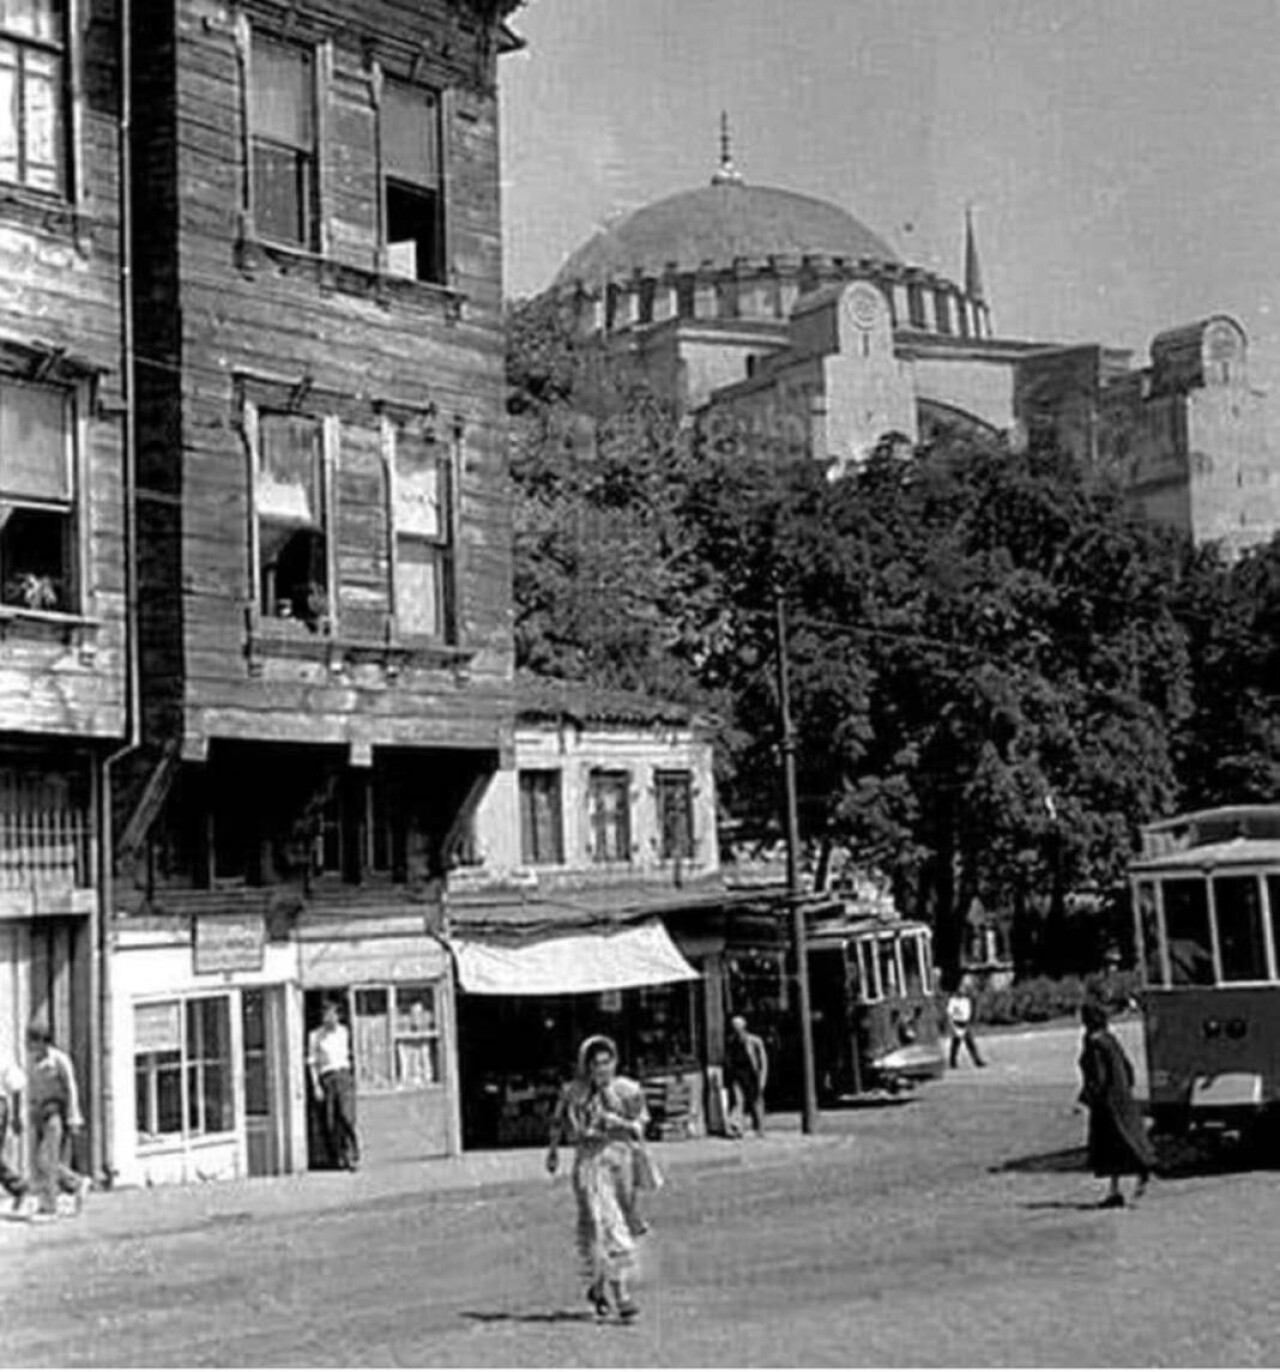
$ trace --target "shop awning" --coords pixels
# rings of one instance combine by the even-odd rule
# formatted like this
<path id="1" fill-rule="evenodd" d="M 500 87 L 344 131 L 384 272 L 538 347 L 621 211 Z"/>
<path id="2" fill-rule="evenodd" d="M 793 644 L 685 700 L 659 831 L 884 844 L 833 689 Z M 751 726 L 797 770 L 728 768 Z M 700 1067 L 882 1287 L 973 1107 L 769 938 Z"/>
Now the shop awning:
<path id="1" fill-rule="evenodd" d="M 528 996 L 588 993 L 697 980 L 699 976 L 674 945 L 664 926 L 656 920 L 633 925 L 604 927 L 528 940 L 459 936 L 451 940 L 462 989 L 470 994 Z"/>

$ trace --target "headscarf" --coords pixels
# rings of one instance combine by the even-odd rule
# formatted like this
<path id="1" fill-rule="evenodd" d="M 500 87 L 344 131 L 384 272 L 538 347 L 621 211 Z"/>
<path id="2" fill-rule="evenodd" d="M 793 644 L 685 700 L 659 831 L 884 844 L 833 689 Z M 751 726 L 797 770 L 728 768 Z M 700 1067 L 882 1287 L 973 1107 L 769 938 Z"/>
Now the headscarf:
<path id="1" fill-rule="evenodd" d="M 580 1080 L 586 1083 L 590 1081 L 590 1066 L 592 1057 L 602 1049 L 608 1052 L 616 1064 L 618 1057 L 618 1050 L 615 1042 L 609 1036 L 597 1034 L 589 1036 L 581 1044 L 578 1053 L 578 1073 Z"/>

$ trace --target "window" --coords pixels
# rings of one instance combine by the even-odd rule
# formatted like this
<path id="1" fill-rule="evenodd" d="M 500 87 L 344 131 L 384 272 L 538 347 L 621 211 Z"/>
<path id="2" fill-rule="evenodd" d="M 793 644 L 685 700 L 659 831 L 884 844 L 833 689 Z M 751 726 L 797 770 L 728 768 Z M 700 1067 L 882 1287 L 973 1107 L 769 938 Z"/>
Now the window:
<path id="1" fill-rule="evenodd" d="M 281 413 L 262 413 L 256 420 L 255 487 L 259 606 L 263 616 L 300 620 L 315 630 L 327 619 L 330 601 L 327 496 L 322 423 L 314 418 Z"/>
<path id="2" fill-rule="evenodd" d="M 381 111 L 381 151 L 383 171 L 384 227 L 387 270 L 393 274 L 436 284 L 445 281 L 444 222 L 441 168 L 441 127 L 439 98 L 433 93 L 403 82 L 389 81 L 383 88 Z"/>
<path id="3" fill-rule="evenodd" d="M 602 771 L 591 774 L 589 792 L 593 860 L 598 863 L 631 861 L 631 850 L 629 793 L 630 789 L 630 777 L 628 773 Z"/>
<path id="4" fill-rule="evenodd" d="M 0 381 L 0 601 L 32 610 L 70 612 L 76 607 L 75 549 L 76 539 L 73 482 L 71 396 L 66 390 L 8 380 Z"/>
<path id="5" fill-rule="evenodd" d="M 875 954 L 875 945 L 873 940 L 858 940 L 851 947 L 856 953 L 859 971 L 859 982 L 863 989 L 864 997 L 867 1001 L 876 1001 L 882 998 L 882 991 L 877 960 Z"/>
<path id="6" fill-rule="evenodd" d="M 923 287 L 916 283 L 909 283 L 907 287 L 909 324 L 914 328 L 923 329 L 927 327 L 925 313 L 925 299 Z"/>
<path id="7" fill-rule="evenodd" d="M 897 956 L 896 945 L 892 940 L 887 939 L 878 941 L 880 980 L 885 997 L 894 998 L 901 996 L 901 986 Z"/>
<path id="8" fill-rule="evenodd" d="M 253 34 L 250 59 L 249 123 L 251 147 L 253 227 L 265 238 L 311 250 L 318 249 L 318 218 L 314 59 L 311 51 Z"/>
<path id="9" fill-rule="evenodd" d="M 357 987 L 352 994 L 353 1047 L 357 1082 L 361 1088 L 377 1091 L 421 1089 L 442 1083 L 441 1035 L 436 986 L 428 982 L 389 986 Z"/>
<path id="10" fill-rule="evenodd" d="M 1198 878 L 1165 881 L 1162 886 L 1165 926 L 1172 983 L 1176 986 L 1197 985 L 1212 985 L 1215 981 L 1212 953 L 1206 883 Z"/>
<path id="11" fill-rule="evenodd" d="M 406 428 L 395 430 L 391 477 L 391 501 L 393 601 L 397 631 L 404 636 L 450 641 L 453 636 L 452 610 L 453 598 L 452 473 L 450 450 L 429 436 Z"/>
<path id="12" fill-rule="evenodd" d="M 936 291 L 934 295 L 937 331 L 942 334 L 952 334 L 951 302 L 949 297 L 944 291 Z"/>
<path id="13" fill-rule="evenodd" d="M 521 770 L 518 778 L 520 807 L 522 862 L 528 865 L 556 865 L 564 862 L 563 839 L 561 773 L 557 770 Z"/>
<path id="14" fill-rule="evenodd" d="M 1138 927 L 1141 944 L 1139 952 L 1144 972 L 1145 985 L 1159 987 L 1165 984 L 1160 944 L 1158 914 L 1155 885 L 1149 882 L 1141 882 L 1137 889 Z"/>
<path id="15" fill-rule="evenodd" d="M 1266 981 L 1270 979 L 1262 912 L 1260 880 L 1257 876 L 1216 877 L 1213 882 L 1214 904 L 1223 982 L 1245 982 Z"/>
<path id="16" fill-rule="evenodd" d="M 655 778 L 660 856 L 662 860 L 680 860 L 691 861 L 695 855 L 695 845 L 693 819 L 693 788 L 691 774 L 686 771 L 666 771 L 657 773 Z"/>
<path id="17" fill-rule="evenodd" d="M 235 1127 L 229 996 L 217 996 L 134 1006 L 136 1124 L 141 1144 L 179 1137 L 193 1137 L 231 1132 Z"/>
<path id="18" fill-rule="evenodd" d="M 918 936 L 905 936 L 902 941 L 901 946 L 905 985 L 905 994 L 910 997 L 919 997 L 927 994 L 927 980 L 923 952 L 923 940 Z"/>
<path id="19" fill-rule="evenodd" d="M 68 154 L 64 92 L 66 31 L 62 0 L 0 0 L 0 180 L 59 195 L 66 191 Z"/>

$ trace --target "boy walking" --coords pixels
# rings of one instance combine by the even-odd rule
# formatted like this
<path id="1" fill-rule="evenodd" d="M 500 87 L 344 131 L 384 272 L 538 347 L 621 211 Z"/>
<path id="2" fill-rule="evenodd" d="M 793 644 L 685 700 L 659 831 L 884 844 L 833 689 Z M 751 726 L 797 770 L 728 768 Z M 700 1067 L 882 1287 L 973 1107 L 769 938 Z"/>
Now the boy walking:
<path id="1" fill-rule="evenodd" d="M 975 1067 L 983 1068 L 986 1064 L 979 1051 L 972 1030 L 973 1006 L 966 981 L 962 979 L 947 1002 L 946 1012 L 951 1028 L 950 1066 L 953 1070 L 958 1067 L 961 1048 L 966 1048 Z"/>
<path id="2" fill-rule="evenodd" d="M 52 1219 L 57 1216 L 59 1191 L 74 1198 L 76 1214 L 80 1211 L 91 1183 L 89 1178 L 80 1176 L 68 1165 L 71 1137 L 80 1133 L 84 1124 L 74 1067 L 68 1055 L 54 1045 L 51 1029 L 38 1021 L 29 1027 L 26 1038 L 28 1051 L 27 1104 L 33 1155 L 34 1184 L 38 1199 L 36 1218 Z"/>

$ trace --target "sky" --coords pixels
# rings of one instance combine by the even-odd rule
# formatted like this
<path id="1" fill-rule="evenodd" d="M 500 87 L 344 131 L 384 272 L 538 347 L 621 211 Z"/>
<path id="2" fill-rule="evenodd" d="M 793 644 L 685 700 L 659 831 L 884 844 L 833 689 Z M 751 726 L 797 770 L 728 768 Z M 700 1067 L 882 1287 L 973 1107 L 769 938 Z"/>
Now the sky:
<path id="1" fill-rule="evenodd" d="M 892 243 L 904 258 L 961 280 L 964 208 L 972 203 L 986 286 L 998 335 L 1052 341 L 1099 341 L 1145 353 L 1153 333 L 1219 311 L 1236 315 L 1250 334 L 1254 383 L 1280 392 L 1280 4 L 1273 0 L 530 0 L 512 19 L 529 48 L 502 61 L 503 175 L 508 294 L 520 297 L 543 289 L 573 247 L 628 210 L 708 180 L 717 162 L 720 111 L 730 114 L 736 162 L 748 181 L 814 194 L 844 207 Z"/>

